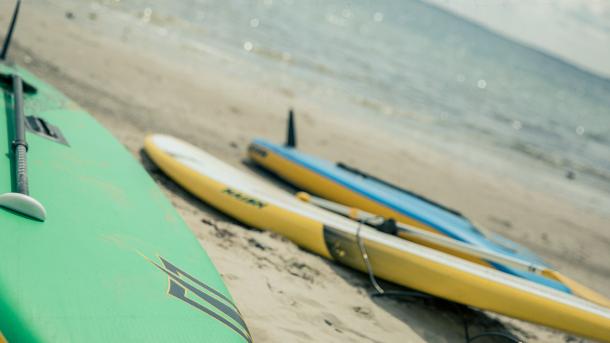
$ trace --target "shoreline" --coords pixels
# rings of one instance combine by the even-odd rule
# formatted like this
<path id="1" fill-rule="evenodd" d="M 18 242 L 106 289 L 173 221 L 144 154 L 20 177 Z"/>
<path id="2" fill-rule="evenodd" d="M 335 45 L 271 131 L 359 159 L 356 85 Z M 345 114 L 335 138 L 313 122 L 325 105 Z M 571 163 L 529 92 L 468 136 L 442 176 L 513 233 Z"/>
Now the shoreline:
<path id="1" fill-rule="evenodd" d="M 242 163 L 248 142 L 256 136 L 276 141 L 283 141 L 286 109 L 294 106 L 298 112 L 299 143 L 303 151 L 350 164 L 456 208 L 491 230 L 525 245 L 567 274 L 610 297 L 610 268 L 606 264 L 610 257 L 610 234 L 605 230 L 608 217 L 556 200 L 553 196 L 465 164 L 415 141 L 405 142 L 384 132 L 371 132 L 364 122 L 341 122 L 341 132 L 336 130 L 339 115 L 292 94 L 273 88 L 258 87 L 207 66 L 192 67 L 166 61 L 143 50 L 96 34 L 67 19 L 59 10 L 45 12 L 45 6 L 32 4 L 24 8 L 11 53 L 12 59 L 62 91 L 88 111 L 117 137 L 143 164 L 171 200 L 217 266 L 258 341 L 455 341 L 463 339 L 462 315 L 440 303 L 410 303 L 386 299 L 374 300 L 366 295 L 371 290 L 365 275 L 344 268 L 303 251 L 279 236 L 245 228 L 206 206 L 170 181 L 140 155 L 144 136 L 148 131 L 175 135 L 203 148 L 240 169 L 248 170 Z M 500 316 L 469 312 L 466 316 L 474 323 L 473 331 L 500 326 L 530 341 L 563 340 L 570 335 Z M 392 169 L 397 160 L 410 161 Z M 364 145 L 360 137 L 370 137 Z"/>
<path id="2" fill-rule="evenodd" d="M 102 39 L 124 45 L 141 52 L 143 59 L 150 59 L 180 71 L 187 78 L 207 78 L 211 71 L 213 81 L 223 80 L 222 88 L 248 93 L 265 89 L 265 98 L 283 99 L 286 105 L 273 115 L 280 118 L 279 125 L 284 125 L 286 110 L 293 106 L 297 113 L 308 112 L 312 117 L 325 118 L 330 126 L 343 127 L 353 121 L 358 122 L 346 131 L 368 126 L 370 130 L 359 133 L 360 137 L 394 136 L 394 143 L 411 145 L 409 151 L 423 150 L 422 155 L 433 153 L 444 156 L 453 155 L 452 161 L 464 164 L 472 169 L 484 169 L 484 173 L 501 177 L 552 197 L 558 197 L 585 212 L 593 211 L 610 219 L 610 186 L 603 172 L 588 166 L 574 164 L 570 160 L 521 141 L 492 141 L 482 137 L 491 133 L 465 132 L 452 133 L 447 127 L 451 122 L 439 122 L 440 132 L 420 123 L 432 120 L 404 108 L 392 108 L 382 102 L 377 103 L 340 93 L 334 96 L 312 86 L 312 78 L 296 79 L 293 74 L 281 70 L 292 68 L 287 65 L 294 62 L 266 58 L 262 51 L 252 50 L 240 56 L 224 51 L 219 47 L 195 41 L 168 31 L 167 26 L 180 31 L 191 24 L 177 17 L 154 14 L 144 22 L 137 13 L 119 11 L 94 3 L 81 5 L 71 11 L 69 21 L 84 28 Z M 62 6 L 50 4 L 42 5 L 59 12 Z M 278 71 L 269 72 L 270 61 Z M 403 121 L 400 125 L 387 124 L 395 121 Z M 406 142 L 403 136 L 415 142 Z M 280 128 L 279 135 L 285 134 Z M 244 57 L 249 54 L 257 57 Z M 201 85 L 206 82 L 195 82 Z"/>

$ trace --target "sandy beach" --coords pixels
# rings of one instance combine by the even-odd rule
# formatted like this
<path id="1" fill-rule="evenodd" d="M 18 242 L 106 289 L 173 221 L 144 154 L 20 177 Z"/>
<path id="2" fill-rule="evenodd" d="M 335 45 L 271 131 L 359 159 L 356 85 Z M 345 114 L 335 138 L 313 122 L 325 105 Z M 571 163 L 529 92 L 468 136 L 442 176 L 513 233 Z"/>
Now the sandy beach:
<path id="1" fill-rule="evenodd" d="M 160 172 L 141 152 L 146 133 L 166 133 L 188 141 L 241 169 L 269 178 L 243 164 L 250 139 L 261 137 L 278 142 L 284 139 L 286 111 L 291 107 L 297 111 L 299 145 L 302 150 L 332 160 L 340 160 L 455 208 L 486 228 L 526 246 L 563 272 L 605 295 L 610 297 L 610 217 L 602 212 L 557 198 L 552 194 L 480 169 L 414 141 L 370 130 L 366 123 L 341 121 L 342 116 L 300 97 L 290 89 L 258 86 L 256 82 L 226 74 L 210 65 L 189 65 L 152 54 L 125 41 L 112 39 L 80 24 L 78 20 L 103 20 L 86 13 L 75 12 L 67 16 L 65 11 L 30 2 L 23 9 L 11 53 L 13 60 L 62 91 L 94 116 L 140 161 L 170 199 L 212 259 L 223 277 L 257 342 L 464 342 L 464 320 L 468 323 L 470 333 L 505 330 L 529 342 L 571 342 L 578 339 L 565 333 L 497 315 L 464 308 L 436 299 L 400 299 L 370 298 L 372 289 L 366 276 L 302 250 L 281 236 L 244 227 L 209 207 L 183 190 Z M 2 11 L 2 23 L 6 20 L 6 11 Z"/>

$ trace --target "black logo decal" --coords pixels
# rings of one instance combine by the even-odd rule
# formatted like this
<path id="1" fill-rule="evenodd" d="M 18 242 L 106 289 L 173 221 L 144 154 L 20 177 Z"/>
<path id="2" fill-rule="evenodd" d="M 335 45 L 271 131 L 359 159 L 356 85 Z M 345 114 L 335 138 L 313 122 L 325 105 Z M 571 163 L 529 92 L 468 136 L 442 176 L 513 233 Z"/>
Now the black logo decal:
<path id="1" fill-rule="evenodd" d="M 265 207 L 267 204 L 259 200 L 229 188 L 225 188 L 222 192 L 223 193 L 231 196 L 243 202 L 256 207 L 260 209 L 261 208 Z"/>
<path id="2" fill-rule="evenodd" d="M 252 342 L 251 335 L 236 306 L 225 296 L 174 265 L 159 255 L 162 265 L 150 260 L 149 261 L 168 275 L 169 285 L 168 294 L 186 303 L 219 321 L 234 331 L 241 336 L 248 342 Z M 189 294 L 194 295 L 189 298 Z"/>

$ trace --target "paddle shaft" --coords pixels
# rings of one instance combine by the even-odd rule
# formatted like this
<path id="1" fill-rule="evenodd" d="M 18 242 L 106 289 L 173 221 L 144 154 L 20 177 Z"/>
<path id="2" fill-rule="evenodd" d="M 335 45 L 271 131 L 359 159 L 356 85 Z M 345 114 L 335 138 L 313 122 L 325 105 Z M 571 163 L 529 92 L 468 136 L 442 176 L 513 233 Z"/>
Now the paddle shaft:
<path id="1" fill-rule="evenodd" d="M 9 49 L 17 19 L 21 2 L 21 0 L 17 0 L 16 4 L 8 31 L 5 39 L 3 43 L 2 49 L 0 52 L 0 60 L 5 60 Z"/>
<path id="2" fill-rule="evenodd" d="M 28 179 L 27 174 L 27 151 L 28 147 L 25 134 L 25 120 L 23 100 L 23 81 L 19 75 L 14 74 L 12 77 L 13 84 L 14 102 L 14 138 L 12 145 L 15 161 L 16 192 L 26 195 L 29 195 Z"/>
<path id="3" fill-rule="evenodd" d="M 502 255 L 484 248 L 475 246 L 433 233 L 402 223 L 397 222 L 396 225 L 399 231 L 409 236 L 417 237 L 420 241 L 443 247 L 448 249 L 492 262 L 503 264 L 522 270 L 540 274 L 551 271 L 549 269 L 541 265 L 530 263 L 514 257 Z M 298 196 L 301 200 L 309 202 L 317 206 L 339 214 L 347 216 L 353 219 L 373 224 L 380 224 L 384 219 L 379 216 L 360 210 L 307 194 L 307 196 Z"/>

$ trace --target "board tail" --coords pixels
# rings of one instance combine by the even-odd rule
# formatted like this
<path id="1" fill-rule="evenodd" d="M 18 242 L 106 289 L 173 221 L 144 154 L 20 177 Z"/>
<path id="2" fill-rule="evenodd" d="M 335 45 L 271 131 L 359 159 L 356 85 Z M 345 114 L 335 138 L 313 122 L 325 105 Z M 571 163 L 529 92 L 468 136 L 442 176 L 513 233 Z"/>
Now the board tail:
<path id="1" fill-rule="evenodd" d="M 288 115 L 287 132 L 287 136 L 285 146 L 291 148 L 296 148 L 296 132 L 294 118 L 294 113 L 293 109 L 290 109 Z"/>
<path id="2" fill-rule="evenodd" d="M 21 0 L 17 0 L 15 8 L 12 15 L 11 22 L 8 29 L 7 34 L 3 43 L 2 49 L 0 53 L 0 60 L 5 60 L 9 49 L 17 19 L 18 16 L 21 3 Z"/>

